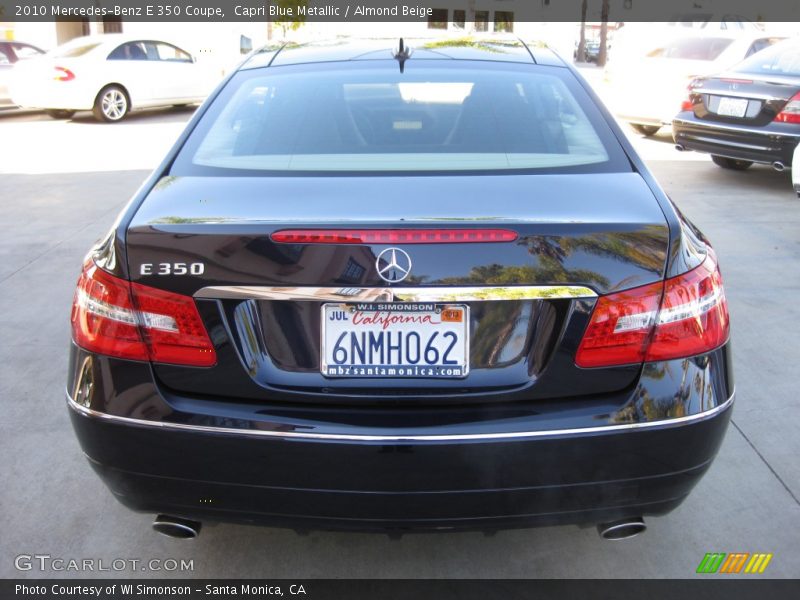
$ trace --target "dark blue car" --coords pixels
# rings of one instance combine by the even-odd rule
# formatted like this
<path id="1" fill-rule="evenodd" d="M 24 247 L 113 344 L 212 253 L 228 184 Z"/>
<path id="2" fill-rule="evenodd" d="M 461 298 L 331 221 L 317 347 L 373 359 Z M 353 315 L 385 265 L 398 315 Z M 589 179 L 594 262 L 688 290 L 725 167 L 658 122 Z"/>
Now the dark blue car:
<path id="1" fill-rule="evenodd" d="M 171 151 L 87 258 L 75 294 L 67 392 L 73 425 L 90 463 L 120 502 L 135 510 L 158 514 L 157 531 L 193 538 L 203 521 L 241 522 L 306 529 L 328 528 L 387 531 L 502 528 L 566 523 L 598 524 L 604 537 L 622 538 L 644 530 L 643 516 L 666 514 L 681 503 L 711 464 L 727 428 L 734 396 L 727 306 L 716 256 L 707 240 L 672 204 L 584 80 L 546 47 L 494 37 L 456 40 L 339 42 L 265 49 L 249 58 L 203 105 Z"/>

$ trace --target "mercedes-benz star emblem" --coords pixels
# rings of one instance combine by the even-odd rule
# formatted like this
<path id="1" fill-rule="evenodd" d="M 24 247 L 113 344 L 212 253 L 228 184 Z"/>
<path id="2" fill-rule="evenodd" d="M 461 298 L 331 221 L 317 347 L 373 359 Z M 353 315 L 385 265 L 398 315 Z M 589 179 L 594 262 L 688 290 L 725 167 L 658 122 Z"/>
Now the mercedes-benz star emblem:
<path id="1" fill-rule="evenodd" d="M 406 252 L 398 248 L 387 248 L 380 253 L 376 260 L 376 268 L 379 276 L 385 281 L 392 283 L 403 281 L 409 274 L 411 270 L 412 264 L 410 257 Z"/>

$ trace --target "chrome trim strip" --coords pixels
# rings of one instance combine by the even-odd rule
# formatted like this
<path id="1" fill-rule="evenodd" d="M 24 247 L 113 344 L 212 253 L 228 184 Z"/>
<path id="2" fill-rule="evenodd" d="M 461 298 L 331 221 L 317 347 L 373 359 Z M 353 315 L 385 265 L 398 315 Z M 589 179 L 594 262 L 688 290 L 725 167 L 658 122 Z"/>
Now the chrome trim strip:
<path id="1" fill-rule="evenodd" d="M 506 286 L 419 287 L 303 287 L 269 286 L 211 286 L 202 288 L 194 294 L 194 298 L 219 299 L 238 299 L 337 302 L 464 302 L 514 300 L 596 298 L 597 294 L 586 286 L 565 285 L 563 286 Z"/>
<path id="2" fill-rule="evenodd" d="M 748 144 L 726 140 L 720 140 L 720 139 L 690 134 L 685 134 L 687 139 L 697 141 L 738 148 L 766 151 L 774 150 L 771 147 Z"/>
<path id="3" fill-rule="evenodd" d="M 397 443 L 402 442 L 443 442 L 556 437 L 566 435 L 591 435 L 618 431 L 637 430 L 660 427 L 665 428 L 708 419 L 729 408 L 734 402 L 735 390 L 724 403 L 706 411 L 687 416 L 640 423 L 632 423 L 581 428 L 477 434 L 403 435 L 380 435 L 336 434 L 289 431 L 274 431 L 250 429 L 222 428 L 152 421 L 106 414 L 80 405 L 73 400 L 67 392 L 68 407 L 85 416 L 98 418 L 107 421 L 154 428 L 212 433 L 267 437 L 282 439 L 297 439 L 364 442 L 368 441 Z"/>
<path id="4" fill-rule="evenodd" d="M 738 127 L 725 124 L 709 122 L 703 122 L 695 120 L 688 120 L 676 118 L 672 121 L 672 125 L 677 124 L 689 127 L 695 127 L 707 130 L 711 130 L 718 129 L 742 133 L 751 134 L 758 136 L 773 138 L 795 138 L 800 139 L 800 134 L 778 132 L 762 131 L 752 128 Z M 676 132 L 682 135 L 691 135 L 686 132 Z"/>
<path id="5" fill-rule="evenodd" d="M 775 101 L 788 101 L 784 98 L 780 98 L 773 95 L 754 92 L 738 89 L 730 90 L 708 91 L 697 88 L 692 91 L 699 95 L 715 96 L 719 98 L 728 98 L 752 100 L 758 100 L 766 102 Z M 716 114 L 720 113 L 712 113 Z"/>

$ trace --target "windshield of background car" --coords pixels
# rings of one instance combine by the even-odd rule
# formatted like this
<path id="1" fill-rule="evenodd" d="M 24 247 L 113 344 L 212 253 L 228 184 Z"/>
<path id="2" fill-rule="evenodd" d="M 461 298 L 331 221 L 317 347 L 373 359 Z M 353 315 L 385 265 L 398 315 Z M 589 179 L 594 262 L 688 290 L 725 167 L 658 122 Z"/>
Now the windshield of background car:
<path id="1" fill-rule="evenodd" d="M 40 50 L 32 46 L 25 44 L 14 43 L 13 48 L 18 60 L 25 60 L 36 57 L 40 56 L 44 53 Z"/>
<path id="2" fill-rule="evenodd" d="M 597 108 L 572 74 L 564 68 L 507 65 L 503 63 L 428 60 L 408 61 L 402 74 L 396 61 L 375 60 L 265 68 L 239 72 L 213 102 L 177 158 L 171 174 L 222 175 L 291 172 L 443 172 L 571 169 L 575 172 L 631 171 L 630 164 Z"/>
<path id="3" fill-rule="evenodd" d="M 649 52 L 647 56 L 651 57 L 708 61 L 712 61 L 718 58 L 722 53 L 734 41 L 730 38 L 708 37 L 688 37 L 673 40 L 666 44 Z"/>
<path id="4" fill-rule="evenodd" d="M 791 76 L 800 76 L 800 44 L 793 41 L 789 44 L 777 44 L 755 54 L 739 64 L 733 70 L 739 73 Z"/>

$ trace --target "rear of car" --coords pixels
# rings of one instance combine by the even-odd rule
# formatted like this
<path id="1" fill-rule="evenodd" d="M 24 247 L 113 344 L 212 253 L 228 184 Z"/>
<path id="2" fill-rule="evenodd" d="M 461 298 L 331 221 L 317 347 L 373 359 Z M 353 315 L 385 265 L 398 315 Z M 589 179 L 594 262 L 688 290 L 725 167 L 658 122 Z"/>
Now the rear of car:
<path id="1" fill-rule="evenodd" d="M 17 63 L 41 56 L 44 52 L 37 47 L 23 42 L 11 41 L 0 41 L 0 109 L 14 108 L 16 106 L 10 96 L 9 88 L 11 80 L 13 69 Z"/>
<path id="2" fill-rule="evenodd" d="M 219 520 L 310 528 L 400 529 L 496 528 L 561 523 L 598 523 L 667 513 L 682 501 L 709 466 L 724 435 L 733 399 L 727 307 L 716 257 L 703 236 L 675 210 L 581 78 L 547 50 L 507 41 L 415 44 L 413 54 L 373 45 L 300 46 L 256 54 L 201 108 L 171 153 L 85 262 L 73 305 L 68 400 L 74 427 L 89 461 L 119 500 L 134 510 L 166 514 L 175 522 Z"/>
<path id="3" fill-rule="evenodd" d="M 680 109 L 688 84 L 696 78 L 726 70 L 745 58 L 780 40 L 765 34 L 757 35 L 740 33 L 710 32 L 678 35 L 668 38 L 647 52 L 644 57 L 632 56 L 618 65 L 610 65 L 608 79 L 616 93 L 614 107 L 618 117 L 630 123 L 641 133 L 651 135 L 664 125 L 669 125 Z"/>
<path id="4" fill-rule="evenodd" d="M 773 164 L 779 171 L 792 165 L 794 152 L 800 140 L 800 41 L 794 39 L 785 41 L 755 55 L 728 72 L 715 76 L 699 78 L 692 82 L 682 110 L 673 121 L 673 131 L 676 144 L 685 149 L 709 153 L 720 166 L 737 169 L 747 168 L 753 163 Z"/>
<path id="5" fill-rule="evenodd" d="M 75 39 L 49 52 L 40 60 L 19 66 L 15 71 L 11 86 L 11 93 L 15 103 L 27 108 L 77 110 L 91 110 L 97 92 L 95 79 L 98 69 L 97 64 L 102 62 L 104 51 L 108 51 L 103 38 L 98 36 Z"/>

